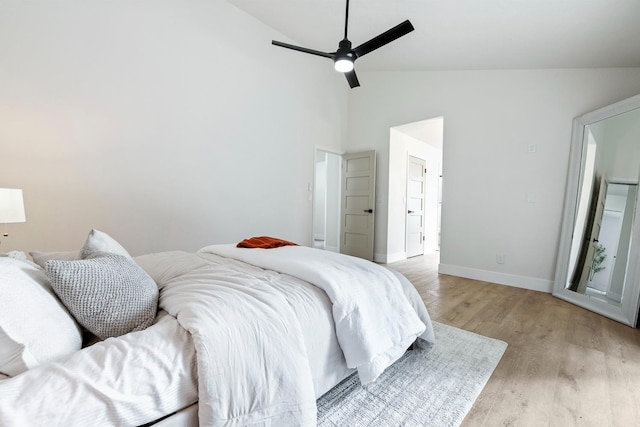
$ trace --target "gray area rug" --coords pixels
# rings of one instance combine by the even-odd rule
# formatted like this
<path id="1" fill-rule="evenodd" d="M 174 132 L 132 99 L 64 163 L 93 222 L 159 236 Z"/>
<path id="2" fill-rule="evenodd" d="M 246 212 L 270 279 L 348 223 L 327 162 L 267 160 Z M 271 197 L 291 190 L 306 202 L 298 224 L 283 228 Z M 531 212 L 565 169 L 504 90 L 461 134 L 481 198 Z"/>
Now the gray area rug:
<path id="1" fill-rule="evenodd" d="M 405 355 L 390 367 L 375 382 L 362 387 L 356 374 L 352 375 L 317 400 L 319 427 L 374 426 L 427 426 L 432 427 L 459 426 L 495 369 L 507 346 L 505 342 L 476 334 L 433 321 L 437 341 L 431 348 L 408 351 Z"/>

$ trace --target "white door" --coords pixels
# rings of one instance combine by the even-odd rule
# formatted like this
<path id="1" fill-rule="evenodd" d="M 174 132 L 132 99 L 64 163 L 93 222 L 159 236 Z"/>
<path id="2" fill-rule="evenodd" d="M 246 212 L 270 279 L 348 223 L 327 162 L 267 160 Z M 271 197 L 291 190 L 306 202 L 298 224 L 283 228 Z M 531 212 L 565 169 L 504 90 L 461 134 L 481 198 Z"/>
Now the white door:
<path id="1" fill-rule="evenodd" d="M 589 241 L 585 242 L 587 246 L 586 256 L 577 290 L 577 292 L 584 294 L 586 290 L 588 282 L 592 277 L 592 272 L 593 262 L 596 251 L 596 246 L 599 242 L 598 240 L 604 212 L 604 209 L 608 184 L 606 176 L 602 176 L 601 178 L 598 196 L 596 202 L 593 223 L 589 237 Z"/>
<path id="2" fill-rule="evenodd" d="M 407 176 L 407 191 L 406 204 L 407 210 L 406 223 L 406 257 L 412 257 L 424 254 L 425 212 L 425 192 L 426 160 L 408 155 Z"/>
<path id="3" fill-rule="evenodd" d="M 342 164 L 342 190 L 340 242 L 340 252 L 373 261 L 374 242 L 375 194 L 375 150 L 366 152 L 344 154 Z"/>

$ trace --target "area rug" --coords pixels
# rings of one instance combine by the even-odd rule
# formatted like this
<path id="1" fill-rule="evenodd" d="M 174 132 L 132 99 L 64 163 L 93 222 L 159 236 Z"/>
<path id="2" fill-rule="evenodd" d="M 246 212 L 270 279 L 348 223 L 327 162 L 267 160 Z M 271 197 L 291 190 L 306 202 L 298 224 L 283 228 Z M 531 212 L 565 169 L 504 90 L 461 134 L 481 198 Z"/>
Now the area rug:
<path id="1" fill-rule="evenodd" d="M 389 368 L 374 382 L 366 386 L 361 385 L 356 374 L 352 375 L 317 400 L 319 427 L 375 426 L 386 427 L 401 426 L 432 427 L 459 426 L 495 369 L 507 347 L 505 342 L 434 322 L 436 342 L 431 348 L 411 350 Z"/>

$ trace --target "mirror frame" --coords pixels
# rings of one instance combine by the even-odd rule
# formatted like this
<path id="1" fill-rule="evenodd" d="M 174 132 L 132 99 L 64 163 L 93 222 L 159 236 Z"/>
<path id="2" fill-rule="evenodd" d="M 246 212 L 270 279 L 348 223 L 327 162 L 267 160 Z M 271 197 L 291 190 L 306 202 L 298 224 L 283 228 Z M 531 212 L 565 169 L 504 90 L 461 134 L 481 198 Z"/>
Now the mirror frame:
<path id="1" fill-rule="evenodd" d="M 573 120 L 572 137 L 562 222 L 560 233 L 560 240 L 553 292 L 553 296 L 635 328 L 640 304 L 640 261 L 640 227 L 640 195 L 636 198 L 635 212 L 632 225 L 631 242 L 621 306 L 617 307 L 607 303 L 567 289 L 569 259 L 571 247 L 580 178 L 582 158 L 586 153 L 586 146 L 584 142 L 585 126 L 640 108 L 640 94 L 577 117 Z"/>

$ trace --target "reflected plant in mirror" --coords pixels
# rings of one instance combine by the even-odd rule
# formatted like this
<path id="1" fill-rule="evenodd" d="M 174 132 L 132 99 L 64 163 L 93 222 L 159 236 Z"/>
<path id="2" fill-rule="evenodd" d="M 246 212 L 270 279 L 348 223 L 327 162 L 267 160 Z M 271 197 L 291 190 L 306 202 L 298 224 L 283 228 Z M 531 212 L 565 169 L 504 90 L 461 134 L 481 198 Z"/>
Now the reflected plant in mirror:
<path id="1" fill-rule="evenodd" d="M 636 326 L 640 301 L 640 276 L 637 270 L 640 259 L 640 221 L 636 213 L 638 209 L 638 184 L 640 176 L 640 95 L 574 118 L 571 154 L 564 213 L 554 291 L 553 295 L 631 326 Z"/>
<path id="2" fill-rule="evenodd" d="M 592 284 L 594 283 L 595 274 L 607 268 L 602 265 L 606 257 L 606 247 L 599 243 L 595 244 L 595 252 L 593 260 L 589 277 L 589 283 Z"/>

